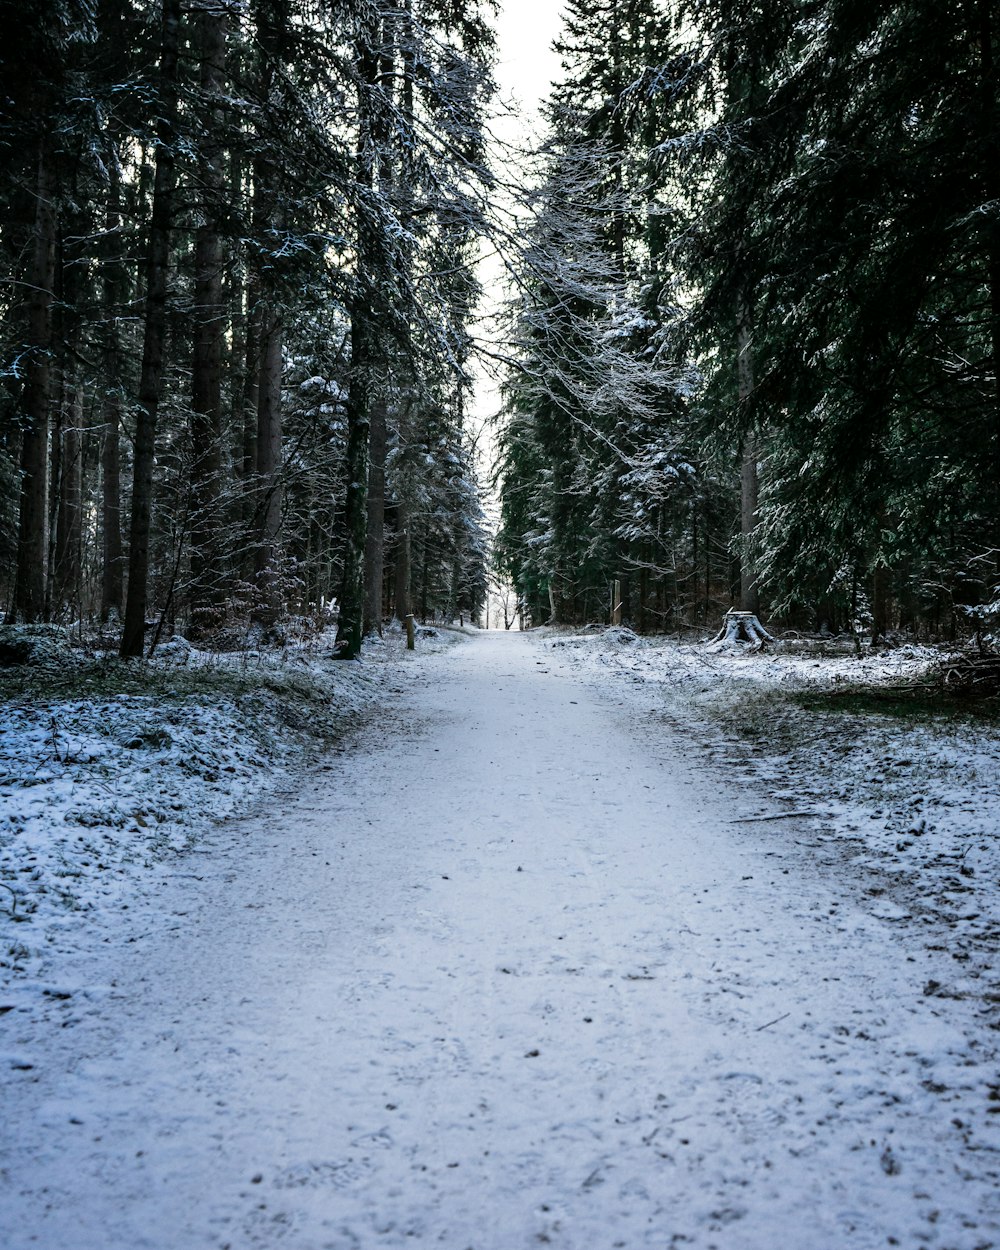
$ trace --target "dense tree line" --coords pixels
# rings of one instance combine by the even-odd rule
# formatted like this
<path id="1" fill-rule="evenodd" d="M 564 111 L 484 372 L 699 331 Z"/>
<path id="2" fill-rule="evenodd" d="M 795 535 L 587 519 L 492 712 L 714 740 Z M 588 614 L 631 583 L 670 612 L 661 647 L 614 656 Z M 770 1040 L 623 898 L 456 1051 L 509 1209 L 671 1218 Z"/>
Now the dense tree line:
<path id="1" fill-rule="evenodd" d="M 838 627 L 863 622 L 877 638 L 896 626 L 953 632 L 998 594 L 1000 562 L 1000 100 L 997 63 L 1000 16 L 991 0 L 897 0 L 878 6 L 854 0 L 568 0 L 562 76 L 550 100 L 523 290 L 513 313 L 518 357 L 508 382 L 500 477 L 503 513 L 497 554 L 536 619 L 588 620 L 607 614 L 612 582 L 621 582 L 625 616 L 641 628 L 695 622 L 735 602 L 755 611 L 759 602 L 792 623 Z"/>
<path id="2" fill-rule="evenodd" d="M 0 241 L 3 387 L 0 399 L 0 594 L 8 621 L 120 621 L 122 655 L 137 655 L 175 625 L 192 637 L 223 641 L 251 623 L 270 630 L 291 613 L 314 614 L 338 600 L 340 653 L 351 657 L 386 615 L 477 613 L 485 593 L 486 536 L 464 417 L 468 392 L 474 246 L 491 192 L 482 129 L 489 96 L 492 34 L 474 4 L 426 0 L 3 0 L 0 126 Z"/>

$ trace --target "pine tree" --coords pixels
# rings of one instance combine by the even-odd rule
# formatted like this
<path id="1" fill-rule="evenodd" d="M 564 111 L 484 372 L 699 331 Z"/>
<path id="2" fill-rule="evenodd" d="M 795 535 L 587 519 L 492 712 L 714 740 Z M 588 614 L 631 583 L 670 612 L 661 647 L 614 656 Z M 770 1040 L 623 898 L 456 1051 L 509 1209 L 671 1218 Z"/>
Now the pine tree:
<path id="1" fill-rule="evenodd" d="M 657 6 L 610 0 L 596 9 L 571 4 L 562 50 L 565 76 L 553 93 L 545 173 L 534 232 L 523 266 L 528 290 L 517 335 L 524 358 L 509 386 L 511 425 L 504 439 L 503 510 L 498 552 L 538 616 L 537 586 L 546 585 L 548 618 L 585 619 L 605 611 L 610 581 L 620 581 L 632 616 L 647 621 L 647 600 L 655 581 L 669 575 L 656 549 L 668 512 L 688 510 L 687 486 L 692 455 L 682 447 L 685 405 L 695 375 L 677 361 L 668 328 L 678 314 L 661 253 L 665 187 L 647 145 L 667 110 L 650 55 L 671 37 Z M 523 496 L 525 485 L 517 474 L 521 458 L 540 466 L 534 511 L 545 523 L 518 535 L 509 528 L 521 514 L 520 504 L 508 507 L 508 495 Z"/>
<path id="2" fill-rule="evenodd" d="M 178 65 L 181 17 L 180 0 L 162 0 L 162 31 L 158 74 L 155 176 L 147 247 L 143 353 L 138 394 L 129 541 L 128 587 L 120 652 L 123 657 L 138 657 L 143 651 L 148 586 L 155 444 L 166 347 L 168 285 L 171 233 L 173 227 L 178 106 Z"/>

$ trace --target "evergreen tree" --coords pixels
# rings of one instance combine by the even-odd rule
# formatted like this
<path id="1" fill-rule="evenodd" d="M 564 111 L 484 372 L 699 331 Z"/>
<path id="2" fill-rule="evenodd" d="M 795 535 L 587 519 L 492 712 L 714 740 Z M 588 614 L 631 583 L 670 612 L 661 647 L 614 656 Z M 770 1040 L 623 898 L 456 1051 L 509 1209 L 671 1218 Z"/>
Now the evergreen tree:
<path id="1" fill-rule="evenodd" d="M 340 594 L 345 629 L 356 614 L 342 587 L 345 571 L 364 567 L 364 527 L 344 523 L 367 438 L 350 439 L 352 382 L 367 374 L 390 444 L 409 441 L 411 413 L 440 403 L 453 417 L 447 446 L 464 449 L 462 402 L 471 296 L 442 272 L 471 265 L 471 240 L 482 227 L 488 194 L 481 125 L 489 89 L 489 28 L 465 5 L 313 6 L 294 0 L 213 3 L 179 11 L 171 0 L 102 0 L 93 7 L 38 2 L 29 28 L 19 19 L 7 83 L 12 105 L 0 128 L 6 156 L 0 247 L 8 276 L 2 345 L 6 388 L 0 422 L 0 479 L 22 478 L 21 500 L 1 514 L 3 596 L 24 616 L 95 614 L 114 624 L 124 596 L 122 529 L 128 527 L 128 599 L 122 652 L 133 656 L 175 627 L 223 641 L 253 617 L 260 629 L 279 629 L 287 611 L 317 611 Z M 458 521 L 425 545 L 428 561 L 454 561 Z M 359 74 L 358 30 L 372 22 L 375 73 Z M 409 478 L 414 499 L 439 470 L 413 455 Z M 374 542 L 368 560 L 383 559 L 384 540 Z"/>
<path id="2" fill-rule="evenodd" d="M 887 583 L 895 566 L 900 602 L 918 588 L 903 586 L 931 549 L 951 544 L 949 600 L 987 593 L 985 580 L 953 581 L 995 547 L 996 457 L 978 454 L 996 441 L 993 346 L 996 222 L 992 149 L 997 86 L 993 52 L 996 18 L 986 5 L 893 4 L 874 8 L 845 0 L 803 5 L 705 4 L 690 6 L 715 54 L 706 95 L 717 113 L 696 144 L 709 174 L 695 249 L 688 252 L 701 291 L 696 321 L 704 345 L 738 341 L 741 321 L 757 384 L 744 388 L 732 435 L 763 428 L 768 452 L 758 544 L 760 571 L 783 604 L 824 601 L 828 587 L 863 584 L 876 606 L 875 634 L 888 625 Z M 710 403 L 724 406 L 730 371 L 714 370 Z"/>
<path id="3" fill-rule="evenodd" d="M 611 0 L 594 11 L 583 5 L 569 6 L 566 38 L 560 44 L 566 76 L 553 92 L 546 166 L 533 233 L 523 265 L 527 290 L 516 335 L 523 357 L 507 390 L 512 421 L 503 438 L 501 560 L 538 617 L 583 619 L 604 613 L 611 580 L 621 581 L 629 614 L 646 624 L 651 586 L 670 574 L 656 549 L 667 513 L 687 511 L 695 474 L 684 446 L 685 404 L 694 374 L 676 365 L 668 330 L 678 314 L 658 247 L 664 218 L 663 185 L 644 143 L 665 111 L 647 57 L 668 35 L 657 6 Z M 545 524 L 516 532 L 526 487 L 521 475 L 522 460 L 537 474 L 532 513 Z M 543 608 L 537 590 L 543 584 L 549 601 Z"/>

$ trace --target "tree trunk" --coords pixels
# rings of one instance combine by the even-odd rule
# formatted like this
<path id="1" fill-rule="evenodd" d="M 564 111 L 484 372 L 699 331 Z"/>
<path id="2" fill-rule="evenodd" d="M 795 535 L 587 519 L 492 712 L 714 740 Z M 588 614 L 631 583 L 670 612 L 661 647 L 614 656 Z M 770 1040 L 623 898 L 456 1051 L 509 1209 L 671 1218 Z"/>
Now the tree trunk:
<path id="1" fill-rule="evenodd" d="M 997 97 L 998 89 L 997 63 L 994 32 L 995 0 L 976 0 L 972 21 L 978 33 L 980 65 L 980 99 L 983 146 L 983 194 L 985 202 L 995 204 L 1000 198 L 1000 134 L 997 127 L 1000 120 Z M 994 216 L 983 227 L 986 233 L 986 265 L 990 299 L 989 308 L 991 353 L 994 379 L 994 395 L 997 406 L 994 434 L 1000 444 L 1000 229 Z M 998 458 L 995 453 L 993 462 L 999 469 Z"/>
<path id="2" fill-rule="evenodd" d="M 335 651 L 338 658 L 353 659 L 361 653 L 365 609 L 365 560 L 367 541 L 370 429 L 378 346 L 376 329 L 378 256 L 380 251 L 374 214 L 375 156 L 372 89 L 377 82 L 379 65 L 376 51 L 378 36 L 373 12 L 360 34 L 357 42 L 359 127 L 356 161 L 358 192 L 357 221 L 357 271 L 351 311 L 351 368 L 347 407 L 348 435 L 344 568 Z"/>
<path id="3" fill-rule="evenodd" d="M 173 148 L 177 110 L 180 0 L 163 0 L 159 111 L 154 188 L 148 246 L 144 337 L 135 435 L 127 600 L 120 652 L 123 657 L 138 657 L 143 651 L 149 560 L 156 430 L 162 379 L 167 323 L 167 291 L 175 181 L 175 157 Z"/>
<path id="4" fill-rule="evenodd" d="M 388 440 L 388 415 L 384 374 L 373 377 L 374 391 L 370 416 L 369 461 L 367 507 L 367 529 L 365 541 L 365 595 L 363 633 L 382 633 L 384 567 L 385 561 L 385 510 L 386 460 Z M 378 154 L 378 191 L 386 200 L 394 200 L 395 169 L 391 138 L 384 124 L 384 108 L 371 117 L 371 138 Z M 388 93 L 395 78 L 394 42 L 399 39 L 400 27 L 393 5 L 383 15 L 383 26 L 378 67 L 379 84 L 383 93 Z M 384 369 L 385 335 L 382 335 L 383 348 L 380 352 Z"/>
<path id="5" fill-rule="evenodd" d="M 889 613 L 891 574 L 890 570 L 880 558 L 876 563 L 873 573 L 873 597 L 872 601 L 873 615 L 872 644 L 885 640 L 889 627 Z"/>
<path id="6" fill-rule="evenodd" d="M 24 419 L 21 448 L 21 477 L 14 617 L 28 623 L 43 620 L 46 614 L 46 595 L 48 560 L 47 504 L 48 500 L 48 443 L 52 379 L 51 372 L 52 307 L 55 278 L 56 214 L 53 198 L 54 183 L 47 136 L 40 141 L 37 171 L 37 193 L 32 256 L 28 274 L 27 318 L 28 322 L 27 356 L 22 404 Z"/>
<path id="7" fill-rule="evenodd" d="M 758 502 L 758 441 L 755 430 L 749 429 L 744 437 L 741 452 L 741 487 L 740 608 L 755 615 L 759 612 L 759 597 L 755 565 L 754 534 L 757 522 Z M 754 384 L 751 337 L 748 312 L 745 303 L 741 300 L 738 315 L 738 352 L 737 356 L 739 404 L 742 408 L 753 392 Z"/>
<path id="8" fill-rule="evenodd" d="M 365 561 L 367 538 L 367 501 L 371 407 L 372 339 L 368 308 L 356 306 L 352 319 L 352 365 L 347 404 L 348 432 L 344 567 L 335 651 L 339 658 L 352 659 L 359 656 L 362 644 L 365 594 Z"/>
<path id="9" fill-rule="evenodd" d="M 257 464 L 257 432 L 260 373 L 260 326 L 259 285 L 252 274 L 247 287 L 247 299 L 244 376 L 240 425 L 242 461 L 241 526 L 244 544 L 239 563 L 244 575 L 249 578 L 254 568 L 255 558 L 252 536 L 256 522 L 259 493 L 256 480 Z"/>
<path id="10" fill-rule="evenodd" d="M 120 179 L 116 164 L 112 161 L 105 236 L 102 249 L 105 332 L 104 351 L 103 426 L 101 440 L 101 531 L 102 541 L 100 618 L 102 622 L 119 617 L 122 609 L 123 584 L 121 513 L 120 450 L 121 396 L 120 381 L 123 366 L 118 321 L 125 298 L 121 232 Z"/>
<path id="11" fill-rule="evenodd" d="M 396 508 L 396 531 L 394 549 L 394 612 L 399 621 L 403 622 L 411 610 L 411 565 L 408 511 L 405 503 L 401 499 Z"/>
<path id="12" fill-rule="evenodd" d="M 263 312 L 260 327 L 260 363 L 259 367 L 256 448 L 256 478 L 260 493 L 258 530 L 255 557 L 255 570 L 259 599 L 255 615 L 258 620 L 271 625 L 280 611 L 281 603 L 278 539 L 280 534 L 283 497 L 281 473 L 282 457 L 282 426 L 281 393 L 283 354 L 283 324 L 280 311 L 272 307 Z"/>
<path id="13" fill-rule="evenodd" d="M 191 624 L 195 633 L 218 626 L 219 607 L 223 598 L 221 537 L 222 501 L 222 358 L 226 321 L 223 299 L 223 250 L 219 224 L 224 188 L 223 154 L 221 144 L 223 121 L 221 100 L 224 88 L 228 14 L 222 9 L 201 12 L 198 17 L 198 40 L 200 48 L 200 84 L 206 116 L 206 140 L 201 171 L 201 220 L 196 237 L 194 267 L 194 293 L 195 315 L 192 390 L 191 437 L 192 441 L 190 542 L 192 581 L 190 595 Z"/>
<path id="14" fill-rule="evenodd" d="M 699 556 L 699 531 L 697 507 L 696 503 L 692 503 L 691 512 L 692 569 L 693 590 L 692 595 L 692 619 L 696 622 L 703 618 L 700 609 L 700 579 Z M 706 601 L 708 596 L 706 591 Z"/>
<path id="15" fill-rule="evenodd" d="M 83 397 L 80 385 L 72 385 L 67 394 L 60 432 L 58 489 L 52 606 L 57 616 L 80 611 L 80 587 L 82 536 L 82 461 Z"/>
<path id="16" fill-rule="evenodd" d="M 429 585 L 430 535 L 426 528 L 422 537 L 421 562 L 421 623 L 426 625 L 429 617 Z"/>
<path id="17" fill-rule="evenodd" d="M 280 263 L 276 255 L 282 221 L 281 210 L 282 173 L 279 155 L 272 149 L 261 152 L 253 165 L 253 231 L 258 254 L 250 275 L 248 299 L 248 395 L 256 394 L 256 429 L 252 431 L 255 497 L 252 565 L 257 594 L 252 616 L 261 623 L 272 625 L 282 609 L 279 542 L 283 501 L 282 477 L 283 427 L 281 400 L 285 323 L 281 302 Z M 259 50 L 259 98 L 268 103 L 274 96 L 281 66 L 285 63 L 289 15 L 286 0 L 259 0 L 252 6 Z M 245 430 L 244 455 L 249 449 L 251 430 Z"/>
<path id="18" fill-rule="evenodd" d="M 123 555 L 121 525 L 120 434 L 120 392 L 108 385 L 104 403 L 104 420 L 101 445 L 102 505 L 101 595 L 100 618 L 105 623 L 121 615 L 123 594 Z"/>
<path id="19" fill-rule="evenodd" d="M 387 414 L 385 401 L 383 397 L 373 404 L 371 412 L 366 536 L 364 633 L 382 633 L 385 517 L 385 467 L 387 448 Z"/>

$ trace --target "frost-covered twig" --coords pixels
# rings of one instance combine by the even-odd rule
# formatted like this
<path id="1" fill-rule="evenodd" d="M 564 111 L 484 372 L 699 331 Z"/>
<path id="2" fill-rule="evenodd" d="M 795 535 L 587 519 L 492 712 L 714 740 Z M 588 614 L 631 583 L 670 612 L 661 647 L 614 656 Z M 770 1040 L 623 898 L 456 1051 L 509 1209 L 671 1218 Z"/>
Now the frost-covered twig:
<path id="1" fill-rule="evenodd" d="M 816 817 L 821 814 L 811 810 L 803 810 L 799 811 L 783 812 L 767 814 L 732 819 L 729 823 L 752 823 L 785 819 L 812 817 Z"/>
<path id="2" fill-rule="evenodd" d="M 12 918 L 17 918 L 17 904 L 18 900 L 15 890 L 4 882 L 0 882 L 0 887 L 8 891 L 12 895 L 11 914 L 10 912 Z"/>
<path id="3" fill-rule="evenodd" d="M 763 1025 L 757 1027 L 756 1031 L 762 1031 L 778 1023 L 787 1018 L 791 1013 L 787 1012 L 782 1015 L 770 1021 Z"/>

